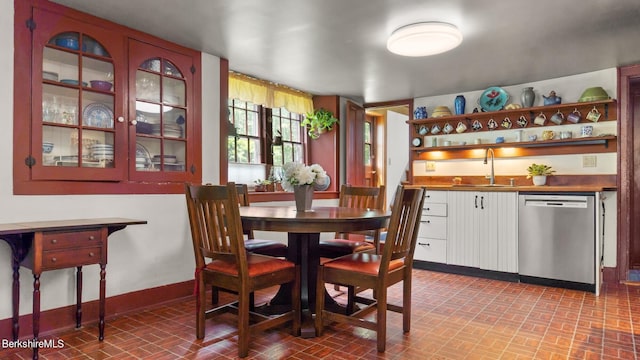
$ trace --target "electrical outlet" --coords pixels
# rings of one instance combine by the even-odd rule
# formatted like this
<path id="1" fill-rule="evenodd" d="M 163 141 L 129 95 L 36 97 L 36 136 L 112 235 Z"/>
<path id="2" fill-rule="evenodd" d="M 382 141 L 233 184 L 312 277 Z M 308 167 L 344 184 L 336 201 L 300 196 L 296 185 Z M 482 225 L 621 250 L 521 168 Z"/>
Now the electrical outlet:
<path id="1" fill-rule="evenodd" d="M 436 169 L 436 163 L 433 161 L 427 161 L 425 164 L 425 170 L 428 171 L 435 171 Z"/>
<path id="2" fill-rule="evenodd" d="M 582 167 L 585 168 L 591 167 L 592 168 L 597 166 L 597 157 L 594 155 L 584 155 L 582 158 Z"/>

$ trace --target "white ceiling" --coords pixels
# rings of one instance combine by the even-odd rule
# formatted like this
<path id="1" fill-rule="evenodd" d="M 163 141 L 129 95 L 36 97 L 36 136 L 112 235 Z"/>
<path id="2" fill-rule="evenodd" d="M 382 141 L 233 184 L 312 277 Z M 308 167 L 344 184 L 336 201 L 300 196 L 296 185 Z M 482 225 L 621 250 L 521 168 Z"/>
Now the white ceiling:
<path id="1" fill-rule="evenodd" d="M 58 3 L 227 59 L 233 70 L 319 95 L 340 95 L 369 103 L 484 89 L 490 86 L 506 86 L 631 64 L 640 63 L 640 0 L 632 0 L 380 0 L 111 0 L 107 1 L 53 0 Z M 420 21 L 444 21 L 458 25 L 465 37 L 462 45 L 448 53 L 422 58 L 407 58 L 388 53 L 385 41 L 391 32 L 401 26 Z"/>

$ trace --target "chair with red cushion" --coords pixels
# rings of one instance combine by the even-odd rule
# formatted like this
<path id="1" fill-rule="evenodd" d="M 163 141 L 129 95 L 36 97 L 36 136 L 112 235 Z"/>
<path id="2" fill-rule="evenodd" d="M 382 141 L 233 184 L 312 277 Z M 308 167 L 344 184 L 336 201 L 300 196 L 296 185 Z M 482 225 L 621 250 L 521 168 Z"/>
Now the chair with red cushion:
<path id="1" fill-rule="evenodd" d="M 250 253 L 245 250 L 243 230 L 239 212 L 238 198 L 235 183 L 224 185 L 185 185 L 187 204 L 196 265 L 195 279 L 196 293 L 196 335 L 198 339 L 204 338 L 205 326 L 205 318 L 227 312 L 235 313 L 238 317 L 238 356 L 245 358 L 248 354 L 250 332 L 264 330 L 292 321 L 292 334 L 297 335 L 300 330 L 300 282 L 299 267 L 287 260 Z M 291 284 L 292 309 L 280 315 L 267 316 L 250 311 L 250 294 L 257 290 L 266 289 L 281 284 Z M 238 301 L 206 310 L 205 289 L 210 286 L 238 293 Z"/>
<path id="2" fill-rule="evenodd" d="M 334 239 L 320 240 L 319 247 L 320 257 L 329 258 L 334 258 L 358 252 L 373 252 L 378 253 L 380 246 L 380 236 L 381 228 L 376 230 L 366 231 L 355 233 L 336 233 Z M 384 204 L 384 186 L 376 187 L 362 187 L 346 185 L 342 185 L 340 192 L 339 205 L 341 207 L 360 208 L 364 209 L 368 208 L 372 209 L 383 210 Z M 366 240 L 367 238 L 371 238 L 373 243 Z"/>
<path id="3" fill-rule="evenodd" d="M 317 335 L 321 336 L 325 324 L 336 322 L 377 331 L 377 350 L 384 353 L 386 345 L 386 310 L 402 313 L 403 319 L 403 332 L 409 332 L 411 316 L 411 287 L 413 258 L 424 199 L 424 188 L 406 188 L 399 186 L 396 192 L 384 248 L 381 254 L 365 253 L 356 253 L 328 261 L 320 265 L 318 272 L 315 327 Z M 366 306 L 348 315 L 324 309 L 323 292 L 326 282 L 351 287 L 372 288 L 376 298 L 367 298 L 355 296 L 355 301 Z M 403 301 L 401 306 L 387 303 L 387 287 L 403 281 Z M 376 310 L 375 322 L 369 319 L 368 315 Z"/>

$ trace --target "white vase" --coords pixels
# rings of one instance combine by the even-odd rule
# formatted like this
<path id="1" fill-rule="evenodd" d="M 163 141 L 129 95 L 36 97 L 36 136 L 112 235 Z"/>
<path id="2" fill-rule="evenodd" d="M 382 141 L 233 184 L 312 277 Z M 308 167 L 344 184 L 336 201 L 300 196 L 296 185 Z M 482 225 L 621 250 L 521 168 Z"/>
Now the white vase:
<path id="1" fill-rule="evenodd" d="M 539 176 L 534 176 L 532 177 L 533 181 L 533 184 L 536 186 L 541 186 L 546 184 L 546 182 L 547 176 L 543 175 Z"/>
<path id="2" fill-rule="evenodd" d="M 303 212 L 311 211 L 313 196 L 313 192 L 314 190 L 312 185 L 294 185 L 294 195 L 296 206 L 296 210 Z"/>

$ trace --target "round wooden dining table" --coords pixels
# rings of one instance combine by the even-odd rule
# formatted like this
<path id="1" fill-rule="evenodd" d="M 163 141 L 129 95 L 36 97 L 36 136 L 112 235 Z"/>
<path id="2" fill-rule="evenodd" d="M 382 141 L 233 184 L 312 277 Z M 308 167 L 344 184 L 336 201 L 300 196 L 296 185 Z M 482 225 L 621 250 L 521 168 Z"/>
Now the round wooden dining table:
<path id="1" fill-rule="evenodd" d="M 380 229 L 386 227 L 391 212 L 372 209 L 358 209 L 342 207 L 314 207 L 308 212 L 297 211 L 295 207 L 254 206 L 240 207 L 240 214 L 244 229 L 284 232 L 288 233 L 288 248 L 287 259 L 301 266 L 301 297 L 303 313 L 311 313 L 315 308 L 315 299 L 317 276 L 317 271 L 320 263 L 319 250 L 319 243 L 320 233 L 351 232 Z M 290 287 L 283 285 L 270 303 L 271 306 L 290 305 Z M 315 331 L 311 328 L 303 327 L 302 336 L 307 337 L 315 336 Z M 329 301 L 333 300 L 328 294 L 324 297 Z"/>

